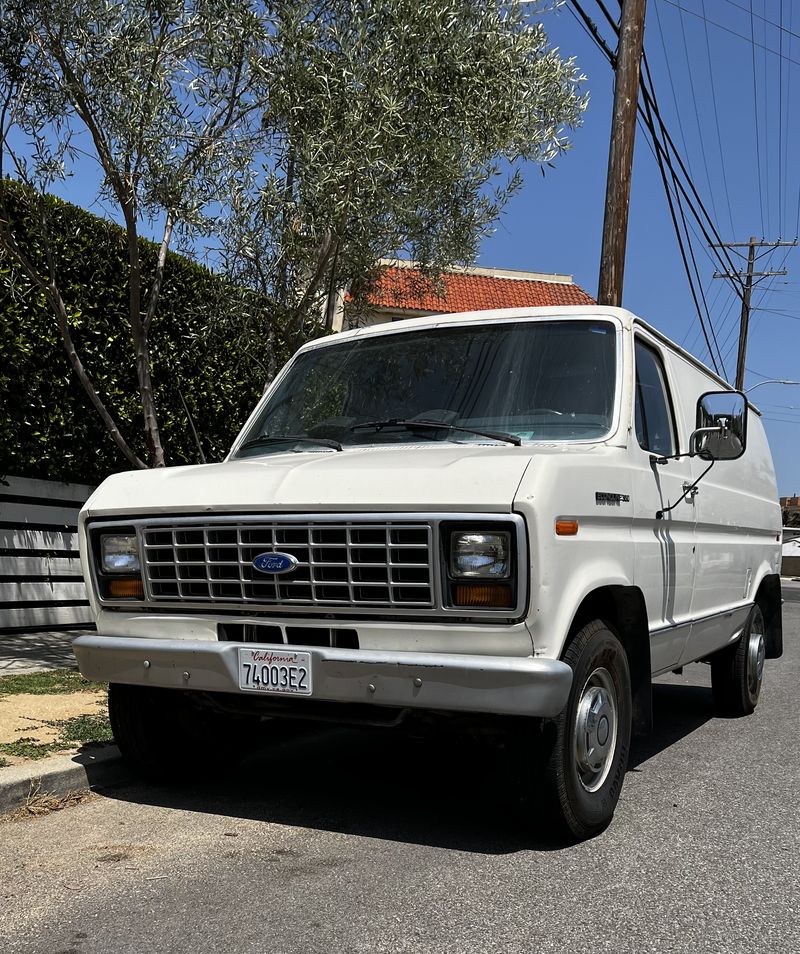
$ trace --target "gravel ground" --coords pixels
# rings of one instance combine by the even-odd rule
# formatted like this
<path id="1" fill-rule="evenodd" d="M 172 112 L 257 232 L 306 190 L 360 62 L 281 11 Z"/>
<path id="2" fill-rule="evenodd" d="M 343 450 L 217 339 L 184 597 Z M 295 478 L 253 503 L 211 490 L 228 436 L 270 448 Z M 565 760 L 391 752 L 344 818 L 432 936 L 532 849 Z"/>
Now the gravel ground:
<path id="1" fill-rule="evenodd" d="M 525 952 L 797 952 L 800 938 L 800 771 L 796 757 L 796 690 L 800 669 L 800 604 L 785 605 L 785 658 L 768 663 L 761 703 L 752 718 L 719 720 L 712 716 L 707 666 L 688 667 L 683 675 L 659 680 L 656 692 L 657 732 L 635 752 L 615 820 L 608 831 L 586 844 L 566 847 L 520 829 L 509 810 L 498 755 L 478 745 L 421 742 L 391 734 L 329 728 L 279 743 L 249 763 L 235 779 L 175 793 L 131 785 L 46 817 L 0 824 L 0 948 L 8 954 L 98 954 L 146 951 L 257 954 Z"/>

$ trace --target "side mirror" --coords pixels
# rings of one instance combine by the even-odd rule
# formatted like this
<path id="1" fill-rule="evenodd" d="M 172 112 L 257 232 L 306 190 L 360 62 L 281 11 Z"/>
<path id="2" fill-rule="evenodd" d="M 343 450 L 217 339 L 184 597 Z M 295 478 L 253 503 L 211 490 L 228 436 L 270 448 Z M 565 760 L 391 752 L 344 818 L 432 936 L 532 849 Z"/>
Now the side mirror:
<path id="1" fill-rule="evenodd" d="M 748 406 L 745 395 L 738 391 L 705 392 L 698 400 L 697 405 L 696 428 L 690 439 L 690 453 L 706 460 L 736 460 L 744 454 L 746 447 Z"/>

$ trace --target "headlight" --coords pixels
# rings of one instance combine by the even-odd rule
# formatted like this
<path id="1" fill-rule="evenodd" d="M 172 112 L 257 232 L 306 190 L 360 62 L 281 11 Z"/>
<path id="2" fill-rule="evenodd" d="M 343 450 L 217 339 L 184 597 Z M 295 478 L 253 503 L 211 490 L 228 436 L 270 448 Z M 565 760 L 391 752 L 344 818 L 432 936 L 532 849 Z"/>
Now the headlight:
<path id="1" fill-rule="evenodd" d="M 460 531 L 451 533 L 450 560 L 450 571 L 453 578 L 462 578 L 496 580 L 508 579 L 511 575 L 511 552 L 509 532 L 464 532 Z"/>
<path id="2" fill-rule="evenodd" d="M 100 560 L 101 568 L 104 573 L 121 574 L 135 574 L 140 572 L 140 565 L 137 540 L 136 535 L 120 534 L 102 534 L 100 540 Z"/>

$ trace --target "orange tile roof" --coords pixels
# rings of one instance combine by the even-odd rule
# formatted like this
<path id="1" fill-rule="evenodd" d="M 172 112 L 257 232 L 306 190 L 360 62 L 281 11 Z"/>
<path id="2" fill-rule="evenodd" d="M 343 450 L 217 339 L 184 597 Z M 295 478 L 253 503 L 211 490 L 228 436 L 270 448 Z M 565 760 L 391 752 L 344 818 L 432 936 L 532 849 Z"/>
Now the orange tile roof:
<path id="1" fill-rule="evenodd" d="M 444 272 L 438 282 L 426 278 L 413 268 L 389 266 L 383 268 L 366 300 L 376 308 L 443 313 L 503 308 L 595 304 L 594 299 L 578 286 L 570 283 L 505 278 L 454 272 Z"/>

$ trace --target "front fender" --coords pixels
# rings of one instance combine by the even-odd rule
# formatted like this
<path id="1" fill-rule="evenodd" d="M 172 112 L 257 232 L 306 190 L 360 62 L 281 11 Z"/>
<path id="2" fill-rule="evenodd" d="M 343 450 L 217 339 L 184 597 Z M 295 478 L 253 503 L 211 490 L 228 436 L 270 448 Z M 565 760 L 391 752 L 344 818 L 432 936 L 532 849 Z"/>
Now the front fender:
<path id="1" fill-rule="evenodd" d="M 582 602 L 593 593 L 606 587 L 629 587 L 634 584 L 623 565 L 610 563 L 608 557 L 580 563 L 569 576 L 543 575 L 534 596 L 534 603 L 529 624 L 533 638 L 535 655 L 556 659 L 561 657 L 573 622 Z"/>

